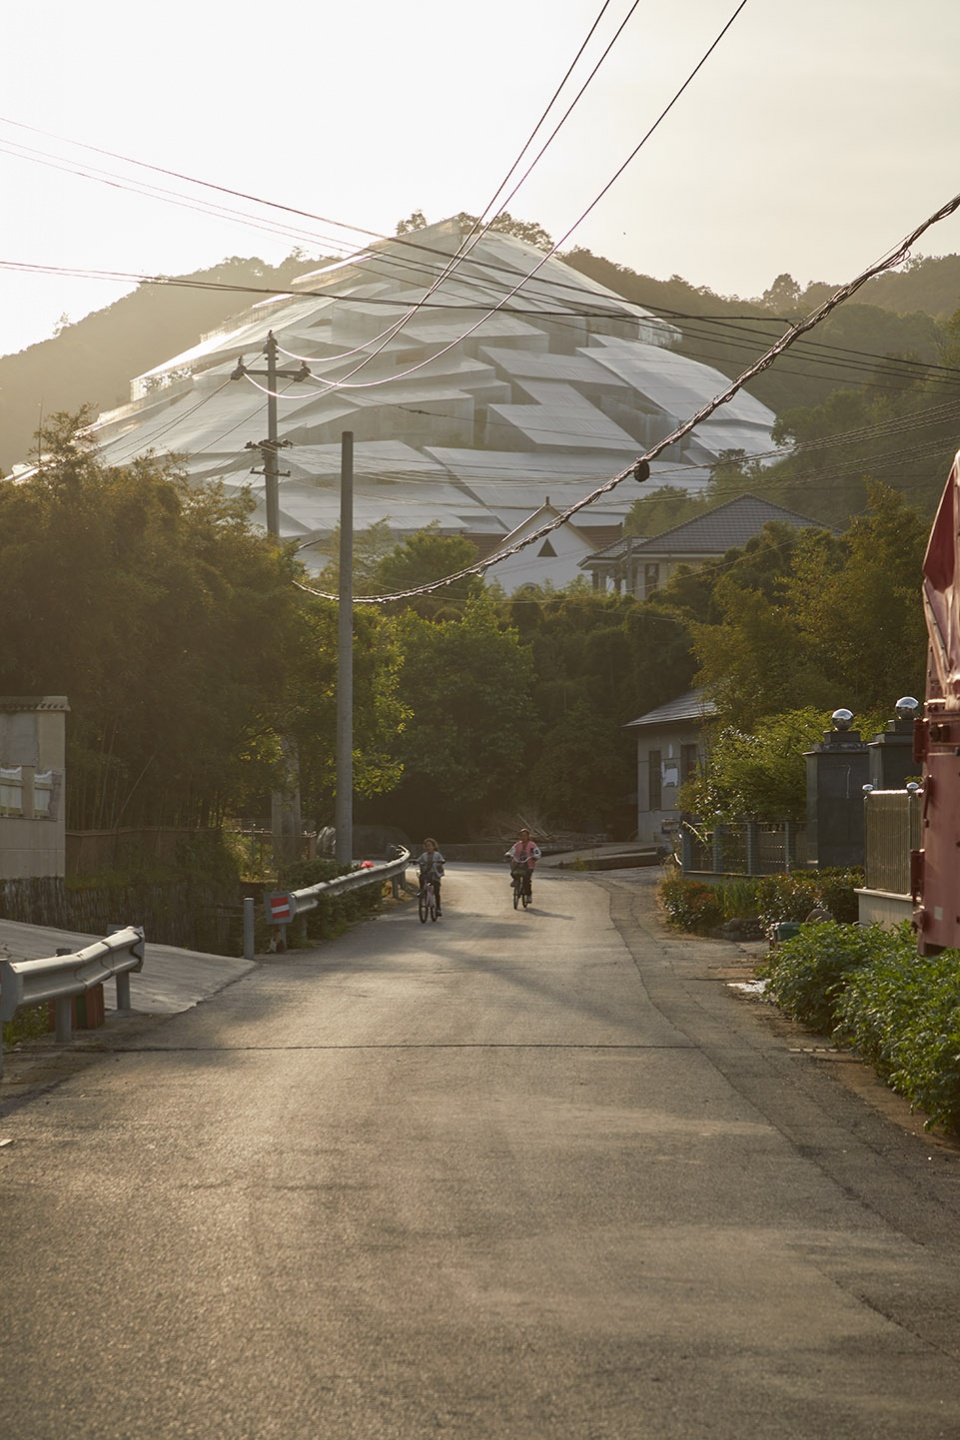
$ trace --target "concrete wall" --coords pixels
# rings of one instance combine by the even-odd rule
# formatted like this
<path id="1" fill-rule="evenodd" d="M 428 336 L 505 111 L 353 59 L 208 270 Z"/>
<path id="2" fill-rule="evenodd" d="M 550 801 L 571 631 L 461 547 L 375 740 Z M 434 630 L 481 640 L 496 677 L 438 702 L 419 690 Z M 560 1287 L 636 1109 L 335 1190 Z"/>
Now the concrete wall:
<path id="1" fill-rule="evenodd" d="M 20 774 L 11 787 L 19 792 L 17 812 L 0 815 L 0 880 L 64 878 L 66 861 L 64 788 L 65 776 L 65 724 L 68 707 L 65 697 L 0 697 L 0 768 Z M 39 776 L 45 776 L 42 791 L 36 782 Z"/>

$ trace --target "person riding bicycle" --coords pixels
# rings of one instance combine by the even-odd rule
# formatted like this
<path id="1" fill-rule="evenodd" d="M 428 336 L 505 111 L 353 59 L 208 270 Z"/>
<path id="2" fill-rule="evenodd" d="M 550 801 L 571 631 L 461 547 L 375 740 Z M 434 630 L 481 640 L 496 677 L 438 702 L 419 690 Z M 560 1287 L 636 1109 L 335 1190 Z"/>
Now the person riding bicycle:
<path id="1" fill-rule="evenodd" d="M 528 897 L 532 899 L 532 875 L 536 862 L 541 856 L 541 851 L 532 839 L 530 830 L 524 827 L 519 830 L 518 839 L 505 854 L 511 862 L 511 875 L 521 870 L 524 877 L 524 889 Z"/>
<path id="2" fill-rule="evenodd" d="M 444 873 L 445 861 L 437 846 L 435 838 L 427 837 L 424 841 L 424 849 L 417 861 L 421 892 L 428 881 L 433 884 L 437 915 L 441 916 L 441 883 Z"/>

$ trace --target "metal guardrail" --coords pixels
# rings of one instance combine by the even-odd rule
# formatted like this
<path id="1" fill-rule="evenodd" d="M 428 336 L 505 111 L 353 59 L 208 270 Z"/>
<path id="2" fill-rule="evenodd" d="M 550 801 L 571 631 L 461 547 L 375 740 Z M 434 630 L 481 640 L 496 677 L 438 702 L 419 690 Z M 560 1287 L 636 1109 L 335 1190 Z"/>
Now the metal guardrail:
<path id="1" fill-rule="evenodd" d="M 296 903 L 296 913 L 304 913 L 316 907 L 323 895 L 337 895 L 375 883 L 380 883 L 403 873 L 410 862 L 410 852 L 403 848 L 396 860 L 382 863 L 370 862 L 364 867 L 337 878 L 291 893 L 291 897 Z"/>
<path id="2" fill-rule="evenodd" d="M 398 877 L 403 874 L 410 862 L 410 851 L 399 847 L 400 852 L 396 860 L 385 862 L 366 862 L 359 868 L 345 875 L 291 892 L 275 892 L 265 896 L 266 922 L 280 927 L 280 948 L 285 948 L 286 926 L 298 916 L 316 908 L 323 896 L 341 894 Z M 244 911 L 244 957 L 252 960 L 254 953 L 253 901 L 247 900 Z"/>
<path id="3" fill-rule="evenodd" d="M 75 952 L 26 961 L 0 960 L 0 1023 L 9 1022 L 20 1010 L 50 1002 L 54 1002 L 55 1020 L 55 1037 L 58 1043 L 68 1043 L 72 1033 L 72 999 L 111 979 L 117 980 L 117 1010 L 130 1010 L 130 973 L 142 969 L 145 949 L 143 928 L 130 926 L 116 931 L 106 938 Z M 2 1074 L 2 1036 L 0 1036 L 0 1074 Z"/>

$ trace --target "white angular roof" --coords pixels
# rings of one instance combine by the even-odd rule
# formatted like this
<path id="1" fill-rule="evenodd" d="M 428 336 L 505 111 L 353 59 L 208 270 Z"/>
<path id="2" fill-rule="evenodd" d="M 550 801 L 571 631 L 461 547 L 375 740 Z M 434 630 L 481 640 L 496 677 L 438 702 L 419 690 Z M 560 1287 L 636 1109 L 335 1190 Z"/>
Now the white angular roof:
<path id="1" fill-rule="evenodd" d="M 268 435 L 263 347 L 271 331 L 279 346 L 278 366 L 293 373 L 305 360 L 310 376 L 278 380 L 277 417 L 281 442 L 280 521 L 282 536 L 311 540 L 331 534 L 339 522 L 340 436 L 354 433 L 355 527 L 386 520 L 398 539 L 435 520 L 443 533 L 509 534 L 550 497 L 558 508 L 585 497 L 727 386 L 726 377 L 671 350 L 679 335 L 675 328 L 554 258 L 510 236 L 488 231 L 460 262 L 453 258 L 461 244 L 472 245 L 456 221 L 449 221 L 388 241 L 300 278 L 296 294 L 258 303 L 188 350 L 132 382 L 132 403 L 100 417 L 95 429 L 105 463 L 122 464 L 147 451 L 180 455 L 190 478 L 247 486 L 263 502 L 259 444 Z M 701 489 L 720 451 L 739 448 L 756 457 L 771 452 L 772 411 L 742 394 L 652 467 L 651 483 Z M 575 518 L 608 525 L 623 517 L 639 493 L 628 480 Z M 255 375 L 232 380 L 240 356 Z M 314 545 L 303 553 L 309 565 L 317 551 Z"/>

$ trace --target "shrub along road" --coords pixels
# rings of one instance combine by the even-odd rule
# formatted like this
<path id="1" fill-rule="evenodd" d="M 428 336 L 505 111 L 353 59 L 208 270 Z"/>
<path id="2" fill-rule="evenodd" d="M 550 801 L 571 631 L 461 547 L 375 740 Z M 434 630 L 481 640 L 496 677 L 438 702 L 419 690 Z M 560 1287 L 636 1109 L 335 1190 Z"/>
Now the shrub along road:
<path id="1" fill-rule="evenodd" d="M 320 949 L 273 958 L 192 1009 L 128 1035 L 51 1088 L 1 1108 L 0 1231 L 1 1433 L 10 1440 L 176 1440 L 193 1435 L 293 1440 L 360 1437 L 544 1440 L 953 1437 L 960 1431 L 960 1169 L 956 1150 L 893 1120 L 835 1077 L 843 1067 L 813 1058 L 820 1043 L 728 989 L 739 954 L 732 945 L 665 934 L 655 915 L 652 872 L 537 873 L 533 910 L 513 912 L 503 870 L 449 867 L 442 921 L 422 927 L 408 904 Z"/>

